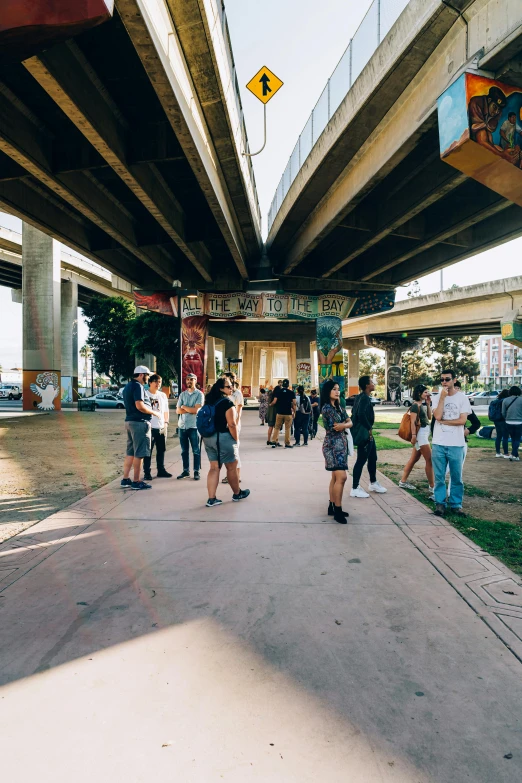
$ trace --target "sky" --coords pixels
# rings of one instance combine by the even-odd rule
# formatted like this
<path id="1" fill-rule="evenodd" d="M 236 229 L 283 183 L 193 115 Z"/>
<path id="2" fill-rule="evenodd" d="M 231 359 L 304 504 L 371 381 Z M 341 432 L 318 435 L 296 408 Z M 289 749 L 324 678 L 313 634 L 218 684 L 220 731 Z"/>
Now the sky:
<path id="1" fill-rule="evenodd" d="M 259 149 L 263 142 L 263 105 L 243 86 L 264 66 L 268 66 L 285 84 L 267 105 L 267 144 L 265 150 L 253 160 L 257 187 L 263 218 L 263 233 L 266 234 L 266 217 L 277 185 L 298 137 L 325 85 L 370 5 L 370 0 L 288 0 L 265 0 L 261 3 L 250 0 L 226 0 L 226 10 L 251 151 Z M 463 286 L 522 274 L 522 237 L 445 269 L 443 284 L 445 289 L 455 284 Z M 0 286 L 0 364 L 6 369 L 22 365 L 22 306 L 11 302 L 11 290 Z M 440 290 L 440 272 L 420 278 L 421 293 L 426 294 Z M 79 348 L 85 343 L 88 333 L 85 322 L 79 317 Z M 408 288 L 398 288 L 397 301 L 407 297 Z M 0 219 L 0 225 L 7 225 L 6 221 Z"/>

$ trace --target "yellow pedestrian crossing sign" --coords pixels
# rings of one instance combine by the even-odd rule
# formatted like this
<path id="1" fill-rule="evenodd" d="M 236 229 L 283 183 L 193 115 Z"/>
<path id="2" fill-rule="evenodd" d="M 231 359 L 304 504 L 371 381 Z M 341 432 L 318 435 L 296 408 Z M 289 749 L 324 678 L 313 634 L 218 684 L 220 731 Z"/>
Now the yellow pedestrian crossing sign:
<path id="1" fill-rule="evenodd" d="M 282 81 L 266 67 L 262 67 L 258 72 L 249 82 L 246 86 L 263 104 L 267 103 L 283 85 Z"/>

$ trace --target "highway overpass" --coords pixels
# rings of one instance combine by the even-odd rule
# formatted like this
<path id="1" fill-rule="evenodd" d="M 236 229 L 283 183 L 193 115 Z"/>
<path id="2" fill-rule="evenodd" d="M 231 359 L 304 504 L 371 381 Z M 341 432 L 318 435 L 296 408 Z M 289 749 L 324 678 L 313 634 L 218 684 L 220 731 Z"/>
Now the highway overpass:
<path id="1" fill-rule="evenodd" d="M 522 208 L 448 165 L 440 158 L 436 100 L 466 69 L 514 85 L 522 84 L 522 3 L 517 0 L 411 0 L 382 40 L 378 21 L 390 3 L 374 3 L 322 95 L 293 152 L 272 204 L 267 249 L 275 273 L 282 276 L 287 286 L 331 286 L 343 291 L 362 281 L 371 284 L 401 284 L 465 258 L 522 234 Z M 361 69 L 361 40 L 376 50 Z M 340 78 L 352 86 L 339 104 Z"/>
<path id="2" fill-rule="evenodd" d="M 386 351 L 386 371 L 390 365 L 401 365 L 401 352 L 416 348 L 420 339 L 430 337 L 455 337 L 485 334 L 501 334 L 501 324 L 515 320 L 522 325 L 522 275 L 496 281 L 453 289 L 433 294 L 411 298 L 397 303 L 393 310 L 385 313 L 347 320 L 343 324 L 343 345 L 349 355 L 349 389 L 351 394 L 356 390 L 359 371 L 359 351 L 365 348 L 376 347 Z M 522 347 L 519 341 L 513 339 L 514 344 Z"/>
<path id="3" fill-rule="evenodd" d="M 249 149 L 228 30 L 221 2 L 187 0 L 116 0 L 111 19 L 36 53 L 20 62 L 13 58 L 0 62 L 0 206 L 136 286 L 167 288 L 180 279 L 186 287 L 236 287 L 253 274 L 261 255 L 260 216 L 250 159 L 242 154 Z M 20 27 L 24 25 L 23 6 L 20 2 Z"/>

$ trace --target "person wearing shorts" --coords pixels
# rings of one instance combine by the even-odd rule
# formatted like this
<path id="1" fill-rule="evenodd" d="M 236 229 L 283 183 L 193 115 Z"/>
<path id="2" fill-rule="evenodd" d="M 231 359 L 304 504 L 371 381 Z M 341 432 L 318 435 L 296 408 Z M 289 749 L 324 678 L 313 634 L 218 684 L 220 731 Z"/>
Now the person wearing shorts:
<path id="1" fill-rule="evenodd" d="M 423 455 L 425 462 L 425 470 L 429 485 L 431 498 L 434 491 L 434 474 L 432 462 L 431 448 L 429 443 L 430 427 L 430 422 L 432 418 L 431 399 L 427 386 L 419 384 L 414 388 L 413 397 L 414 401 L 409 410 L 411 421 L 413 449 L 409 459 L 404 468 L 399 487 L 407 489 L 415 489 L 414 485 L 408 482 L 408 478 L 414 466 Z"/>
<path id="2" fill-rule="evenodd" d="M 236 406 L 230 397 L 234 388 L 231 380 L 226 376 L 219 379 L 212 387 L 205 399 L 205 405 L 214 406 L 214 434 L 203 438 L 206 453 L 210 463 L 210 469 L 207 477 L 208 499 L 206 505 L 212 507 L 223 503 L 216 496 L 221 466 L 225 465 L 228 481 L 233 493 L 232 500 L 236 502 L 248 497 L 250 493 L 248 489 L 240 490 L 238 472 L 238 441 L 239 433 Z"/>
<path id="3" fill-rule="evenodd" d="M 127 444 L 123 475 L 121 482 L 121 487 L 136 490 L 150 489 L 151 485 L 140 480 L 140 475 L 143 458 L 151 456 L 151 422 L 152 416 L 160 417 L 159 411 L 153 410 L 150 403 L 150 398 L 143 386 L 148 383 L 150 372 L 146 366 L 140 365 L 135 368 L 133 377 L 123 389 L 123 399 L 126 411 L 125 427 L 127 435 Z M 133 472 L 133 480 L 130 479 L 131 468 Z"/>

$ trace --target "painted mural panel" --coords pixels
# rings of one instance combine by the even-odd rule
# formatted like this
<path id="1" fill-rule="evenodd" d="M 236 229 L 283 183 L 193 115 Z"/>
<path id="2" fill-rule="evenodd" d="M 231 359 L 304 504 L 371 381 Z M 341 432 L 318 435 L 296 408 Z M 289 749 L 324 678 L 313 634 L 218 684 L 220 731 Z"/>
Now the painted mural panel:
<path id="1" fill-rule="evenodd" d="M 61 374 L 55 371 L 23 371 L 23 410 L 33 410 L 37 409 L 45 411 L 61 410 L 61 405 L 60 391 L 61 383 Z"/>
<path id="2" fill-rule="evenodd" d="M 342 344 L 342 320 L 336 316 L 330 316 L 317 319 L 316 326 L 316 338 L 319 378 L 320 387 L 327 379 L 333 379 L 339 384 L 341 392 L 341 404 L 344 404 L 345 392 L 344 360 Z"/>
<path id="3" fill-rule="evenodd" d="M 297 359 L 297 384 L 304 386 L 305 390 L 309 390 L 311 388 L 312 378 L 312 366 L 310 360 L 301 360 Z"/>
<path id="4" fill-rule="evenodd" d="M 208 318 L 205 316 L 194 316 L 181 319 L 182 381 L 182 388 L 184 388 L 184 384 L 187 374 L 192 373 L 196 375 L 198 383 L 201 389 L 205 389 L 205 374 L 206 346 L 208 331 Z"/>
<path id="5" fill-rule="evenodd" d="M 522 205 L 522 92 L 520 88 L 505 84 L 476 74 L 466 73 L 447 89 L 438 102 L 439 137 L 441 158 L 451 165 L 517 204 Z"/>

